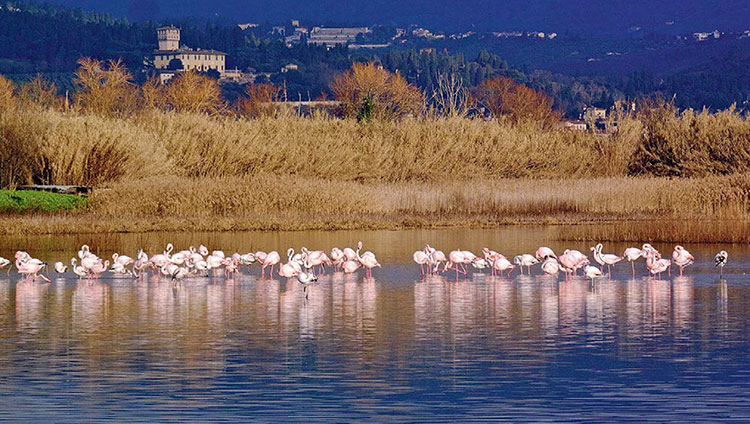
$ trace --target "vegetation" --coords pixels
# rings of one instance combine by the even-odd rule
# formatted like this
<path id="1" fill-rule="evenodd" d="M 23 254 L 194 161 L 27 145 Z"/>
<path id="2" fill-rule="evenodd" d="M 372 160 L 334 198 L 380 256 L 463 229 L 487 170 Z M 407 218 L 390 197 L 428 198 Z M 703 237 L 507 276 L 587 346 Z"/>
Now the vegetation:
<path id="1" fill-rule="evenodd" d="M 14 216 L 1 218 L 3 232 L 41 232 L 276 229 L 393 228 L 462 225 L 483 226 L 516 223 L 645 222 L 692 223 L 709 222 L 750 222 L 749 119 L 732 109 L 714 115 L 706 110 L 680 112 L 668 102 L 643 103 L 636 114 L 621 112 L 618 133 L 604 135 L 557 129 L 532 107 L 518 107 L 491 120 L 472 119 L 444 108 L 395 113 L 408 108 L 389 106 L 397 89 L 414 94 L 413 87 L 387 84 L 399 77 L 371 65 L 359 65 L 338 81 L 361 88 L 356 71 L 365 72 L 371 85 L 371 113 L 369 123 L 317 113 L 305 117 L 288 110 L 270 109 L 266 101 L 278 92 L 270 86 L 258 87 L 247 100 L 228 105 L 217 95 L 215 79 L 187 72 L 165 87 L 155 82 L 136 86 L 117 62 L 83 61 L 78 72 L 79 93 L 69 105 L 47 92 L 49 85 L 41 79 L 27 90 L 0 78 L 0 184 L 7 188 L 26 183 L 95 185 L 96 189 L 86 209 L 52 219 Z M 696 224 L 683 231 L 685 241 L 713 240 L 720 233 L 725 241 L 745 241 L 747 232 L 711 232 Z M 619 226 L 608 237 L 629 237 L 644 225 Z M 523 89 L 508 84 L 510 99 Z M 501 91 L 497 100 L 502 105 L 508 97 Z M 658 226 L 656 233 L 668 237 Z"/>
<path id="2" fill-rule="evenodd" d="M 351 68 L 353 63 L 377 63 L 419 89 L 433 107 L 441 75 L 454 75 L 464 87 L 471 89 L 501 75 L 549 96 L 556 111 L 569 118 L 577 118 L 585 106 L 610 107 L 616 102 L 658 95 L 672 99 L 680 109 L 710 107 L 714 111 L 735 105 L 746 110 L 750 104 L 750 73 L 747 66 L 747 38 L 732 43 L 719 40 L 698 51 L 687 46 L 676 46 L 682 58 L 701 56 L 705 65 L 685 69 L 684 61 L 674 61 L 670 55 L 658 56 L 653 49 L 673 42 L 635 38 L 629 41 L 613 40 L 565 35 L 565 40 L 499 40 L 490 34 L 479 34 L 460 40 L 427 41 L 407 36 L 390 49 L 352 51 L 345 46 L 333 48 L 303 44 L 288 47 L 282 39 L 269 35 L 270 24 L 243 31 L 235 25 L 197 24 L 187 21 L 168 22 L 182 27 L 182 42 L 192 47 L 217 49 L 227 53 L 227 67 L 258 74 L 256 83 L 271 83 L 284 89 L 279 98 L 290 100 L 307 100 L 332 96 L 331 83 L 336 75 Z M 40 73 L 55 83 L 55 91 L 74 93 L 78 87 L 71 76 L 82 56 L 103 61 L 114 60 L 134 72 L 134 83 L 145 84 L 151 74 L 140 72 L 156 45 L 156 22 L 133 23 L 101 14 L 31 2 L 5 1 L 5 5 L 14 4 L 20 11 L 4 7 L 0 12 L 0 72 L 25 83 Z M 568 76 L 533 69 L 547 69 L 550 62 L 560 63 L 557 68 L 576 75 L 588 75 L 592 66 L 614 67 L 597 76 Z M 375 27 L 365 42 L 389 42 L 395 34 L 395 28 Z M 245 87 L 226 83 L 222 88 L 223 101 L 234 102 L 243 92 Z M 609 56 L 599 63 L 585 60 L 607 51 L 618 52 L 623 48 L 631 48 L 623 57 Z M 629 72 L 621 69 L 649 68 L 656 61 L 669 72 Z M 287 64 L 296 64 L 299 70 L 279 71 Z M 527 62 L 530 70 L 521 70 Z"/>
<path id="3" fill-rule="evenodd" d="M 34 212 L 54 212 L 69 211 L 80 208 L 86 207 L 86 197 L 74 195 L 43 192 L 39 191 L 17 190 L 0 190 L 0 213 L 7 214 L 36 213 Z"/>

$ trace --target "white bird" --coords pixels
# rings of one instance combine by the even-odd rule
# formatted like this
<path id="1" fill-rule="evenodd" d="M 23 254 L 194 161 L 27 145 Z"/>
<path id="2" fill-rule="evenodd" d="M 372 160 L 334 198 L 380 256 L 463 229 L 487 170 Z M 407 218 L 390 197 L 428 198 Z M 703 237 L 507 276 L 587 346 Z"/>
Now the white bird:
<path id="1" fill-rule="evenodd" d="M 299 272 L 296 276 L 297 280 L 303 285 L 303 292 L 305 293 L 305 297 L 307 300 L 308 296 L 306 291 L 307 287 L 317 281 L 317 277 L 313 273 L 308 270 Z"/>
<path id="2" fill-rule="evenodd" d="M 530 266 L 539 263 L 539 260 L 535 256 L 528 254 L 523 254 L 521 255 L 514 256 L 513 263 L 520 267 L 522 274 L 523 272 L 523 267 L 526 266 L 530 275 Z"/>
<path id="3" fill-rule="evenodd" d="M 7 259 L 0 257 L 0 269 L 4 268 L 4 267 L 9 265 L 10 263 L 11 262 Z"/>
<path id="4" fill-rule="evenodd" d="M 644 256 L 644 251 L 640 249 L 634 247 L 630 247 L 626 248 L 623 255 L 626 260 L 631 263 L 632 274 L 635 278 L 634 264 L 640 257 Z"/>
<path id="5" fill-rule="evenodd" d="M 602 276 L 602 271 L 598 268 L 594 266 L 588 265 L 584 267 L 584 270 L 585 276 L 590 279 L 594 279 Z"/>
<path id="6" fill-rule="evenodd" d="M 547 255 L 547 259 L 542 263 L 542 269 L 545 274 L 550 275 L 557 275 L 560 271 L 560 266 L 557 260 L 553 257 Z"/>
<path id="7" fill-rule="evenodd" d="M 727 264 L 728 258 L 728 254 L 727 252 L 722 250 L 716 255 L 714 259 L 715 261 L 715 266 L 720 268 L 720 279 L 723 275 L 723 267 Z"/>
<path id="8" fill-rule="evenodd" d="M 67 272 L 68 268 L 61 262 L 55 262 L 54 265 L 54 269 L 58 274 L 62 274 L 66 272 Z"/>

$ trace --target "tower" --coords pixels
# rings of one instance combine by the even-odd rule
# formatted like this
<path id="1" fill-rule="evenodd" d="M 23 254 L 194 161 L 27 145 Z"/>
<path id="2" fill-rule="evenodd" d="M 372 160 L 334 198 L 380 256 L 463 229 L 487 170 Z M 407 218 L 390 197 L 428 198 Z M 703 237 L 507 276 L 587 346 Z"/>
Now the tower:
<path id="1" fill-rule="evenodd" d="M 159 50 L 166 51 L 171 51 L 179 49 L 180 37 L 180 29 L 176 27 L 172 26 L 167 26 L 165 27 L 161 27 L 157 29 Z"/>

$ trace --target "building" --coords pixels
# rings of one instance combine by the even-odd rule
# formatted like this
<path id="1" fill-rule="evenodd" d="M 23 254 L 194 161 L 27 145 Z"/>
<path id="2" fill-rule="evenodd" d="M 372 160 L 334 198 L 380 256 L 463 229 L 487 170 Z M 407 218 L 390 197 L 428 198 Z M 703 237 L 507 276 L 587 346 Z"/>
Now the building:
<path id="1" fill-rule="evenodd" d="M 315 27 L 310 31 L 307 44 L 324 45 L 328 47 L 345 44 L 350 42 L 354 42 L 359 34 L 364 34 L 369 33 L 372 31 L 367 27 L 335 28 Z"/>
<path id="2" fill-rule="evenodd" d="M 567 120 L 562 123 L 561 127 L 566 129 L 578 131 L 585 131 L 587 130 L 587 126 L 586 122 L 578 120 Z"/>
<path id="3" fill-rule="evenodd" d="M 285 73 L 291 70 L 295 70 L 294 71 L 298 70 L 298 65 L 294 64 L 288 64 L 281 68 L 281 73 Z"/>
<path id="4" fill-rule="evenodd" d="M 187 70 L 192 70 L 203 72 L 214 70 L 218 72 L 221 77 L 225 71 L 225 60 L 226 54 L 222 52 L 214 50 L 191 49 L 180 45 L 180 29 L 173 26 L 162 27 L 157 29 L 158 41 L 158 49 L 154 51 L 154 68 L 160 72 L 162 82 L 166 81 L 179 72 Z M 173 60 L 179 60 L 181 64 L 182 68 L 175 68 Z M 170 69 L 170 62 L 174 65 Z"/>

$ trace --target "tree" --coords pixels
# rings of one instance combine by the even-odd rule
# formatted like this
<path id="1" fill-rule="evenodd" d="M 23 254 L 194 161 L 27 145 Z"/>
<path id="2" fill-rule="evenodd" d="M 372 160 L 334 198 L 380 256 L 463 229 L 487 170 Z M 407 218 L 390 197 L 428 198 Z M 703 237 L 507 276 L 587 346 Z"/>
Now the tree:
<path id="1" fill-rule="evenodd" d="M 236 106 L 238 113 L 243 116 L 251 118 L 256 118 L 264 116 L 274 116 L 276 108 L 273 103 L 277 101 L 281 90 L 280 87 L 267 83 L 261 84 L 247 84 L 245 91 L 246 96 L 237 101 Z"/>
<path id="2" fill-rule="evenodd" d="M 485 107 L 494 117 L 505 116 L 515 122 L 526 120 L 538 122 L 545 127 L 549 127 L 559 121 L 559 113 L 552 109 L 552 100 L 543 93 L 534 90 L 524 85 L 516 83 L 511 77 L 498 76 L 485 81 L 473 90 L 472 94 L 477 103 Z"/>
<path id="3" fill-rule="evenodd" d="M 424 108 L 424 99 L 420 91 L 414 86 L 410 84 L 398 73 L 394 74 L 372 63 L 365 64 L 355 63 L 350 70 L 335 76 L 330 86 L 334 98 L 342 103 L 343 113 L 347 116 L 357 116 L 366 102 L 373 102 L 371 117 L 382 119 L 393 119 L 411 114 L 416 115 Z"/>
<path id="4" fill-rule="evenodd" d="M 83 58 L 78 61 L 79 67 L 75 73 L 75 82 L 79 88 L 75 99 L 76 105 L 85 111 L 104 116 L 116 116 L 127 115 L 135 111 L 137 106 L 137 91 L 135 85 L 131 82 L 132 77 L 123 64 L 121 60 L 111 60 L 104 62 L 89 58 Z"/>
<path id="5" fill-rule="evenodd" d="M 199 74 L 195 70 L 190 70 L 173 77 L 166 90 L 166 100 L 168 105 L 172 107 L 175 111 L 181 112 L 204 113 L 213 114 L 221 111 L 225 105 L 221 98 L 221 92 L 218 81 Z"/>

